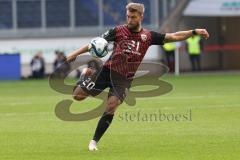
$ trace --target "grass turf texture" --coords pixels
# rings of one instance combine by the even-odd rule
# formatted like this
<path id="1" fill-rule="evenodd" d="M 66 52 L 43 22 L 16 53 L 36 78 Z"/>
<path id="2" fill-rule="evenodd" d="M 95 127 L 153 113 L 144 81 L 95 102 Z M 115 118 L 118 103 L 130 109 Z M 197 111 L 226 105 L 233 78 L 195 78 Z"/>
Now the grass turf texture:
<path id="1" fill-rule="evenodd" d="M 56 103 L 63 99 L 71 98 L 71 95 L 63 95 L 52 90 L 49 86 L 47 80 L 30 80 L 22 81 L 0 82 L 0 155 L 1 159 L 5 160 L 9 159 L 13 160 L 30 159 L 38 160 L 47 159 L 55 160 L 103 159 L 138 159 L 189 160 L 233 160 L 240 159 L 240 95 L 240 75 L 187 75 L 178 77 L 167 76 L 163 78 L 174 86 L 174 90 L 170 93 L 159 97 L 138 99 L 135 107 L 130 107 L 123 103 L 117 112 L 113 123 L 98 145 L 99 151 L 93 153 L 88 151 L 87 147 L 95 129 L 98 119 L 82 122 L 67 122 L 59 120 L 54 114 L 54 110 Z M 139 112 L 146 114 L 154 113 L 160 110 L 164 113 L 181 114 L 187 113 L 191 109 L 192 113 L 192 121 L 128 121 L 121 118 L 126 113 L 133 114 Z M 98 100 L 88 99 L 81 103 L 75 102 L 72 106 L 72 112 L 78 112 L 87 111 L 101 102 Z M 142 86 L 141 90 L 147 89 L 150 86 Z"/>

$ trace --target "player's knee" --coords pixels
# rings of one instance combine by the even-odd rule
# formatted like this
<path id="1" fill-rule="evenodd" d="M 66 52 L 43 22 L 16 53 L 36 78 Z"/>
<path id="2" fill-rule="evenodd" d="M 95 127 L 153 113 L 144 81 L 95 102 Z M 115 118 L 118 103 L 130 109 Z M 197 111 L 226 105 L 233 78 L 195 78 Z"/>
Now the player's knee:
<path id="1" fill-rule="evenodd" d="M 117 108 L 120 103 L 120 100 L 117 98 L 109 98 L 107 104 L 106 112 L 108 112 L 108 114 L 114 114 L 114 112 L 115 112 Z"/>
<path id="2" fill-rule="evenodd" d="M 82 91 L 83 90 L 77 87 L 73 92 L 73 99 L 79 101 L 80 101 L 84 100 L 87 96 L 87 94 L 86 94 Z"/>
<path id="3" fill-rule="evenodd" d="M 73 95 L 73 99 L 79 101 L 81 101 L 85 99 L 86 97 L 87 96 L 79 95 Z"/>

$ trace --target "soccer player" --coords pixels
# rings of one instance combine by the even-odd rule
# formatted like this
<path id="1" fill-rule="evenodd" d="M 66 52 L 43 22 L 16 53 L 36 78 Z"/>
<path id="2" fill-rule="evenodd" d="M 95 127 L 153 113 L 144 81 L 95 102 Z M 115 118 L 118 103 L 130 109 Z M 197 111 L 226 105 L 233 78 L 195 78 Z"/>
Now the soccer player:
<path id="1" fill-rule="evenodd" d="M 123 101 L 125 97 L 125 91 L 130 88 L 133 77 L 146 53 L 147 49 L 152 45 L 163 45 L 164 43 L 171 42 L 181 41 L 185 40 L 194 35 L 199 35 L 208 40 L 209 35 L 206 29 L 197 29 L 185 31 L 181 31 L 174 33 L 159 33 L 142 28 L 141 24 L 143 20 L 144 16 L 144 5 L 139 3 L 129 3 L 126 7 L 126 24 L 117 26 L 109 30 L 101 36 L 109 42 L 114 42 L 113 51 L 112 55 L 104 64 L 102 69 L 94 81 L 90 78 L 84 80 L 80 80 L 77 85 L 73 92 L 73 99 L 80 101 L 84 100 L 87 96 L 95 96 L 99 94 L 106 88 L 110 88 L 107 101 L 107 105 L 105 111 L 99 121 L 96 128 L 95 133 L 92 139 L 89 144 L 89 150 L 92 151 L 97 150 L 97 144 L 111 123 L 115 112 L 117 108 Z M 88 52 L 88 44 L 85 45 L 69 54 L 67 58 L 67 63 L 75 60 L 78 55 Z M 87 84 L 91 83 L 91 85 Z"/>

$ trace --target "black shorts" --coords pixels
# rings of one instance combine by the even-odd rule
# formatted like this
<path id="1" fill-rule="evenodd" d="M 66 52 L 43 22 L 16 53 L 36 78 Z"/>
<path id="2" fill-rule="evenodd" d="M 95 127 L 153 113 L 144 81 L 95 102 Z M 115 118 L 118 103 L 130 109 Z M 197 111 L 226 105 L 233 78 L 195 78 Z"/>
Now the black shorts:
<path id="1" fill-rule="evenodd" d="M 106 67 L 103 67 L 102 69 L 97 75 L 87 76 L 81 79 L 77 82 L 77 85 L 81 87 L 83 90 L 83 91 L 92 96 L 96 96 L 102 92 L 104 90 L 109 87 L 110 89 L 108 95 L 108 97 L 113 96 L 114 96 L 118 97 L 121 101 L 122 102 L 126 96 L 126 91 L 129 90 L 132 81 L 123 76 L 118 73 L 114 71 L 112 71 Z"/>

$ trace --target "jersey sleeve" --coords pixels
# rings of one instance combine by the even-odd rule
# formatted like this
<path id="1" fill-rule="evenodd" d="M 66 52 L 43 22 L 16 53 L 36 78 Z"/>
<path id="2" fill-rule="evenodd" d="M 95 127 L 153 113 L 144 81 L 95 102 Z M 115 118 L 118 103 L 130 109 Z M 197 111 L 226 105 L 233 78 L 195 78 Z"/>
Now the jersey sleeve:
<path id="1" fill-rule="evenodd" d="M 166 34 L 159 33 L 157 32 L 151 31 L 150 34 L 151 32 L 152 40 L 151 45 L 164 45 L 164 42 Z"/>
<path id="2" fill-rule="evenodd" d="M 117 29 L 114 28 L 110 29 L 100 36 L 103 38 L 107 41 L 110 42 L 114 42 L 115 40 L 116 34 L 116 30 Z"/>

